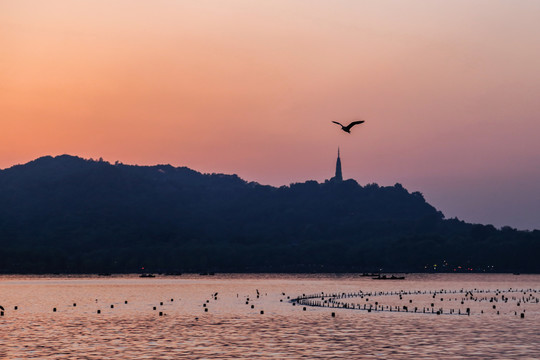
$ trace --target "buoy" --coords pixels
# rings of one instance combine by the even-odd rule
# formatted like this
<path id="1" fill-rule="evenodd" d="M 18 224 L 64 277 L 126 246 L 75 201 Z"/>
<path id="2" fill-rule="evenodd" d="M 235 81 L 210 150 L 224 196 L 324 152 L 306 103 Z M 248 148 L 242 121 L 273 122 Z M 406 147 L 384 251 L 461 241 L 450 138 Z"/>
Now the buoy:
<path id="1" fill-rule="evenodd" d="M 53 312 L 56 312 L 58 310 L 55 308 L 53 308 Z"/>
<path id="2" fill-rule="evenodd" d="M 523 313 L 521 313 L 520 317 L 523 318 L 525 317 L 525 314 Z"/>
<path id="3" fill-rule="evenodd" d="M 114 308 L 114 305 L 111 304 L 110 307 L 111 309 Z"/>
<path id="4" fill-rule="evenodd" d="M 163 304 L 163 302 L 160 302 L 161 307 Z"/>
<path id="5" fill-rule="evenodd" d="M 18 310 L 18 306 L 14 306 L 14 310 Z"/>
<path id="6" fill-rule="evenodd" d="M 335 317 L 335 312 L 332 312 L 331 315 L 333 317 Z"/>
<path id="7" fill-rule="evenodd" d="M 203 309 L 206 311 L 204 312 L 208 312 L 208 308 Z"/>
<path id="8" fill-rule="evenodd" d="M 101 312 L 101 310 L 97 310 L 97 314 L 100 314 Z"/>
<path id="9" fill-rule="evenodd" d="M 75 303 L 73 303 L 73 307 L 76 307 L 78 305 Z"/>
<path id="10" fill-rule="evenodd" d="M 303 307 L 303 311 L 306 311 L 306 307 Z"/>
<path id="11" fill-rule="evenodd" d="M 159 316 L 163 316 L 163 312 L 159 312 Z"/>
<path id="12" fill-rule="evenodd" d="M 255 308 L 254 307 L 254 305 L 251 305 L 251 309 Z"/>
<path id="13" fill-rule="evenodd" d="M 262 310 L 261 309 L 260 314 L 264 314 L 264 311 Z"/>
<path id="14" fill-rule="evenodd" d="M 124 303 L 127 304 L 128 304 L 128 301 L 126 299 Z"/>
<path id="15" fill-rule="evenodd" d="M 154 306 L 153 309 L 154 310 L 158 309 Z"/>

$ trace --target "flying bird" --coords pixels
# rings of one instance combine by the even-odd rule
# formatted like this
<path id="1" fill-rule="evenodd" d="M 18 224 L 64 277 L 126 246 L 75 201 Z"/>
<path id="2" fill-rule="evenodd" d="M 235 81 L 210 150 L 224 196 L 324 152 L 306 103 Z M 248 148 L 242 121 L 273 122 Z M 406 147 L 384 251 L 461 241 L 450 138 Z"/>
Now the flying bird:
<path id="1" fill-rule="evenodd" d="M 365 122 L 364 120 L 360 120 L 358 121 L 354 121 L 349 124 L 350 125 L 345 126 L 338 122 L 334 121 L 331 121 L 334 123 L 340 125 L 342 130 L 348 133 L 350 133 L 351 128 L 356 125 L 359 124 L 361 124 Z"/>

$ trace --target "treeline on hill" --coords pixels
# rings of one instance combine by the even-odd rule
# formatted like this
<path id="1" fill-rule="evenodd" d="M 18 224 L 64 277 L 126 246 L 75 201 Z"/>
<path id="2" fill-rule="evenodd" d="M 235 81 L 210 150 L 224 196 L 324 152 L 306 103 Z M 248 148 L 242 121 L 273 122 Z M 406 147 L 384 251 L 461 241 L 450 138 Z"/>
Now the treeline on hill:
<path id="1" fill-rule="evenodd" d="M 235 175 L 202 174 L 184 167 L 176 168 L 168 165 L 134 166 L 63 156 L 47 157 L 0 171 L 0 273 L 85 273 L 108 272 L 121 273 L 146 271 L 161 272 L 306 272 L 425 271 L 459 271 L 540 272 L 540 231 L 518 231 L 508 227 L 498 230 L 490 225 L 469 224 L 455 219 L 444 219 L 443 214 L 427 203 L 419 192 L 410 193 L 400 185 L 381 187 L 375 184 L 360 186 L 353 180 L 319 183 L 311 181 L 278 188 L 246 182 Z"/>

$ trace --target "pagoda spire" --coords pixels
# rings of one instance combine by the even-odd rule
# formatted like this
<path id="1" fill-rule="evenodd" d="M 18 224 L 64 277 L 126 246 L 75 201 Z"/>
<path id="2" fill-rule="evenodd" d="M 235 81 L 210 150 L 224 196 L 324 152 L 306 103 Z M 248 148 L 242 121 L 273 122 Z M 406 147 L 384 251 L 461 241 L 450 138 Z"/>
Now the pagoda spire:
<path id="1" fill-rule="evenodd" d="M 341 162 L 340 157 L 340 150 L 338 146 L 338 155 L 336 163 L 336 167 L 335 178 L 334 176 L 335 181 L 343 181 L 342 172 Z"/>

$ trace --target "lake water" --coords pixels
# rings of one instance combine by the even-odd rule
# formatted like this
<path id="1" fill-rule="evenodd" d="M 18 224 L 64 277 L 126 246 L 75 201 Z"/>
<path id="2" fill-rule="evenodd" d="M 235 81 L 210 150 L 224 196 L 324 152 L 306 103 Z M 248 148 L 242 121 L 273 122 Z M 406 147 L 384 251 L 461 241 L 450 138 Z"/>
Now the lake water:
<path id="1" fill-rule="evenodd" d="M 343 275 L 288 275 L 218 274 L 214 276 L 183 275 L 175 277 L 140 278 L 135 275 L 106 277 L 74 277 L 0 276 L 0 304 L 6 309 L 0 318 L 0 359 L 326 359 L 493 359 L 540 359 L 540 275 L 474 274 L 408 274 L 405 280 L 379 281 L 353 274 Z M 293 306 L 289 298 L 326 292 L 320 303 L 334 307 Z M 339 298 L 330 296 L 344 293 L 348 296 Z M 471 316 L 457 314 L 466 314 L 466 308 L 470 308 Z M 443 315 L 435 315 L 441 308 Z"/>

